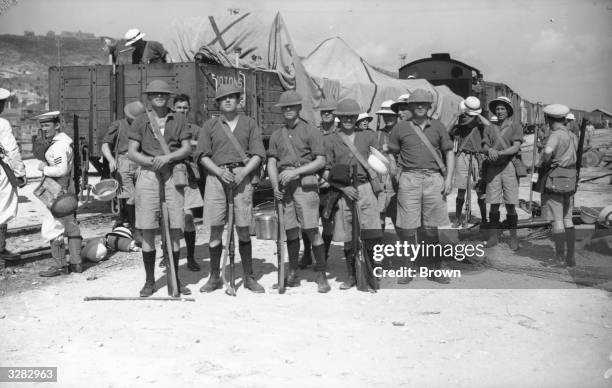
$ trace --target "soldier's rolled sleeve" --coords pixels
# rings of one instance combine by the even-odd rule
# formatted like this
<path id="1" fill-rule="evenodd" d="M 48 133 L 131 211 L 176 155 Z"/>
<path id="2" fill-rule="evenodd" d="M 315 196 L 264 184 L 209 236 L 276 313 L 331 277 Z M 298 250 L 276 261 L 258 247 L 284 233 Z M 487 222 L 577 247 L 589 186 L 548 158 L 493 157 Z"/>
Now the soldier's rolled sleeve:
<path id="1" fill-rule="evenodd" d="M 447 152 L 453 149 L 453 143 L 450 139 L 450 137 L 448 133 L 444 127 L 440 125 L 438 128 L 438 130 L 440 134 L 440 147 L 443 152 Z"/>
<path id="2" fill-rule="evenodd" d="M 262 137 L 262 132 L 260 128 L 254 120 L 250 120 L 249 126 L 250 126 L 249 148 L 248 151 L 249 156 L 259 156 L 264 160 L 266 156 L 265 146 L 264 148 Z"/>
<path id="3" fill-rule="evenodd" d="M 147 115 L 141 115 L 132 122 L 129 129 L 128 134 L 128 138 L 131 140 L 135 140 L 142 144 L 143 133 L 146 127 L 148 120 Z"/>
<path id="4" fill-rule="evenodd" d="M 523 141 L 523 130 L 521 125 L 515 122 L 513 122 L 512 127 L 512 139 L 511 137 L 512 142 L 510 143 L 514 143 L 515 141 L 519 141 L 521 144 Z"/>
<path id="5" fill-rule="evenodd" d="M 198 139 L 198 143 L 196 147 L 195 156 L 198 161 L 204 157 L 212 157 L 212 145 L 210 131 L 210 125 L 207 121 L 200 130 L 200 133 Z"/>
<path id="6" fill-rule="evenodd" d="M 276 130 L 272 135 L 269 142 L 269 146 L 267 152 L 268 159 L 269 158 L 274 158 L 278 160 L 280 159 L 278 148 L 278 144 L 277 139 L 278 141 L 279 130 Z"/>
<path id="7" fill-rule="evenodd" d="M 120 126 L 119 121 L 115 121 L 109 126 L 108 130 L 104 136 L 103 141 L 103 143 L 107 143 L 114 144 L 117 137 L 119 128 Z"/>

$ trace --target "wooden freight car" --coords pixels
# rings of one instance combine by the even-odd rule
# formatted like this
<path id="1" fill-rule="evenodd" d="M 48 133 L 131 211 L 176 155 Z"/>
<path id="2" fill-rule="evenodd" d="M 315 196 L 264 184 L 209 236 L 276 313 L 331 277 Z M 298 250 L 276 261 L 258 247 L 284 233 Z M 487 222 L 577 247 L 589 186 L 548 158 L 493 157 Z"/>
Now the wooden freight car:
<path id="1" fill-rule="evenodd" d="M 138 100 L 146 101 L 144 91 L 148 83 L 155 79 L 163 79 L 178 93 L 188 94 L 191 98 L 193 107 L 189 119 L 200 126 L 208 118 L 220 114 L 214 99 L 216 88 L 223 84 L 236 84 L 241 86 L 244 92 L 240 107 L 242 112 L 254 118 L 262 129 L 265 143 L 274 130 L 282 124 L 282 115 L 280 109 L 273 106 L 283 90 L 276 72 L 193 63 L 180 63 L 112 66 L 108 65 L 54 67 L 49 68 L 49 105 L 51 110 L 61 110 L 67 134 L 74 137 L 73 114 L 78 115 L 80 147 L 88 152 L 90 162 L 102 173 L 104 169 L 100 161 L 102 140 L 111 122 L 124 117 L 123 108 L 127 103 Z"/>

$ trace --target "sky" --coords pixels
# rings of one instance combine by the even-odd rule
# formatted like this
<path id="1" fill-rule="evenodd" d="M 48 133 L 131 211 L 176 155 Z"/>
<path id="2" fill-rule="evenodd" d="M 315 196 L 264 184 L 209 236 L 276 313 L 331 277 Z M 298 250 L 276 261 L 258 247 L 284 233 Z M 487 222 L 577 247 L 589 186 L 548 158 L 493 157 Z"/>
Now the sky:
<path id="1" fill-rule="evenodd" d="M 339 35 L 370 64 L 392 70 L 400 68 L 400 54 L 405 54 L 408 62 L 426 57 L 437 52 L 447 52 L 454 58 L 479 69 L 487 80 L 506 83 L 516 92 L 532 102 L 563 103 L 577 109 L 591 110 L 600 107 L 612 113 L 612 0 L 367 0 L 293 0 L 231 0 L 227 1 L 191 0 L 21 0 L 0 16 L 0 33 L 22 34 L 25 29 L 44 35 L 48 31 L 81 31 L 121 38 L 129 28 L 137 27 L 147 34 L 147 39 L 163 41 L 173 20 L 188 18 L 227 15 L 229 8 L 238 8 L 241 13 L 253 12 L 270 24 L 276 12 L 280 12 L 288 27 L 297 51 L 302 56 L 307 55 L 324 39 Z"/>

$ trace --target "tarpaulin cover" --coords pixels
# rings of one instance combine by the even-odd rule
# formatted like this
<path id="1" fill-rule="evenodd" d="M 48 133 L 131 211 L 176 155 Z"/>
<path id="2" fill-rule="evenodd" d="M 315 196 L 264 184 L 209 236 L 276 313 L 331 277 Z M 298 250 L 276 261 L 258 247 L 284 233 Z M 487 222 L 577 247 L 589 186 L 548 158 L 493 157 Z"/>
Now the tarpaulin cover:
<path id="1" fill-rule="evenodd" d="M 402 80 L 392 77 L 377 70 L 370 65 L 342 39 L 337 36 L 324 41 L 303 60 L 303 64 L 310 75 L 320 85 L 326 98 L 333 98 L 338 99 L 351 98 L 357 101 L 365 112 L 375 112 L 383 101 L 390 99 L 394 100 L 403 94 L 409 93 L 419 88 L 427 90 L 434 95 L 434 103 L 431 114 L 433 118 L 440 119 L 446 126 L 458 111 L 461 98 L 445 86 L 435 87 L 423 79 L 416 79 Z"/>
<path id="2" fill-rule="evenodd" d="M 303 61 L 299 56 L 290 36 L 288 29 L 279 13 L 268 23 L 262 15 L 247 13 L 187 19 L 173 22 L 169 38 L 163 42 L 169 53 L 169 58 L 174 62 L 190 62 L 199 53 L 214 62 L 227 66 L 235 66 L 238 54 L 240 67 L 263 68 L 276 71 L 285 89 L 295 89 L 305 98 L 301 117 L 316 125 L 320 119 L 315 109 L 323 98 L 341 99 L 354 98 L 365 112 L 375 112 L 383 101 L 393 99 L 420 88 L 430 91 L 435 98 L 431 114 L 433 118 L 439 118 L 446 126 L 457 112 L 461 98 L 453 93 L 446 86 L 435 87 L 423 79 L 400 80 L 383 73 L 372 67 L 340 38 L 331 38 L 324 41 L 309 55 Z"/>

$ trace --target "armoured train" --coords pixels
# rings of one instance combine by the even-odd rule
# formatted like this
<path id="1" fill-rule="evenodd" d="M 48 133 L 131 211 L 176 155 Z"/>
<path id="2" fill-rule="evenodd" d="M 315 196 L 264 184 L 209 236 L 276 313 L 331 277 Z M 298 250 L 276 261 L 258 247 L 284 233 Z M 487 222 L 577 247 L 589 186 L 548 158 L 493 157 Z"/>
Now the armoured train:
<path id="1" fill-rule="evenodd" d="M 399 70 L 399 79 L 418 78 L 424 78 L 434 85 L 446 85 L 456 94 L 464 98 L 471 96 L 477 96 L 483 103 L 483 110 L 488 111 L 487 103 L 497 97 L 502 95 L 511 99 L 515 115 L 520 115 L 520 120 L 527 133 L 533 132 L 536 126 L 543 126 L 544 120 L 542 109 L 545 104 L 541 102 L 532 102 L 522 97 L 507 85 L 503 83 L 485 81 L 481 71 L 456 59 L 452 59 L 448 53 L 439 54 L 432 54 L 430 58 L 424 58 L 403 65 Z M 604 118 L 601 112 L 590 112 L 572 108 L 571 110 L 575 117 L 577 123 L 581 123 L 583 119 L 587 119 L 597 127 L 603 126 Z M 491 111 L 486 113 L 491 116 Z"/>

